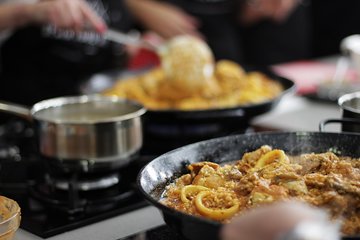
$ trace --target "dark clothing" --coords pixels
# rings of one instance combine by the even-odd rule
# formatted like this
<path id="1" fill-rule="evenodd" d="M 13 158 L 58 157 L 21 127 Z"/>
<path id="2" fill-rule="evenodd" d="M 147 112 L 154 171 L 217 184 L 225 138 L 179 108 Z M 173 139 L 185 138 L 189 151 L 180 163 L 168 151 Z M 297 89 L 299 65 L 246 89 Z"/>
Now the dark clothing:
<path id="1" fill-rule="evenodd" d="M 240 36 L 242 36 L 243 42 L 242 49 L 245 63 L 255 65 L 266 65 L 308 58 L 311 56 L 311 31 L 310 10 L 308 6 L 303 6 L 301 5 L 293 12 L 285 22 L 281 23 L 277 23 L 270 21 L 264 21 L 247 28 L 240 28 Z"/>
<path id="2" fill-rule="evenodd" d="M 76 36 L 73 32 L 61 30 L 59 31 L 50 26 L 45 27 L 29 27 L 16 31 L 2 46 L 1 53 L 2 71 L 0 93 L 0 99 L 24 104 L 31 105 L 41 100 L 59 96 L 79 94 L 79 83 L 93 73 L 116 67 L 120 67 L 126 56 L 121 46 L 103 40 L 98 34 L 92 32 L 82 33 Z M 88 2 L 107 23 L 111 27 L 126 31 L 130 29 L 132 21 L 121 0 L 105 0 L 102 2 L 99 0 L 93 0 Z"/>
<path id="3" fill-rule="evenodd" d="M 168 1 L 181 7 L 192 15 L 198 18 L 201 23 L 200 31 L 205 36 L 208 43 L 215 55 L 216 59 L 229 59 L 243 64 L 258 65 L 267 65 L 287 61 L 306 58 L 310 56 L 310 11 L 309 7 L 305 5 L 300 5 L 289 18 L 285 23 L 276 23 L 272 21 L 263 21 L 248 27 L 241 26 L 236 18 L 244 1 L 238 0 L 220 0 L 216 1 L 206 0 L 168 0 Z"/>
<path id="4" fill-rule="evenodd" d="M 240 0 L 185 0 L 170 0 L 168 1 L 180 7 L 190 14 L 199 15 L 219 15 L 226 14 L 234 12 L 235 9 L 239 1 Z"/>
<path id="5" fill-rule="evenodd" d="M 360 16 L 359 12 L 360 8 L 360 0 L 330 0 L 332 1 L 324 0 L 313 0 L 312 5 L 313 38 L 313 51 L 314 57 L 319 57 L 329 55 L 338 54 L 340 50 L 340 41 L 347 36 L 360 33 Z"/>
<path id="6" fill-rule="evenodd" d="M 209 46 L 212 50 L 217 60 L 224 59 L 232 60 L 241 63 L 244 61 L 244 57 L 242 53 L 243 39 L 239 34 L 239 27 L 234 21 L 233 15 L 226 14 L 228 15 L 220 15 L 216 17 L 212 16 L 197 16 L 201 18 L 201 23 L 200 32 L 204 35 Z"/>

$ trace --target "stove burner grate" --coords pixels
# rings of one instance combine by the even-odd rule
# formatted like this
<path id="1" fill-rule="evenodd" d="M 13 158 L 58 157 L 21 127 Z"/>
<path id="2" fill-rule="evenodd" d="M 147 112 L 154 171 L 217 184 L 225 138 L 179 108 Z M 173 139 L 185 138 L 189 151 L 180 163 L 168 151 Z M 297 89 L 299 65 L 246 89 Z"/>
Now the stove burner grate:
<path id="1" fill-rule="evenodd" d="M 95 190 L 90 192 L 66 191 L 56 189 L 46 184 L 38 184 L 30 187 L 30 192 L 31 196 L 42 204 L 43 204 L 53 211 L 56 211 L 66 216 L 70 219 L 74 219 L 83 215 L 96 213 L 115 208 L 122 203 L 127 201 L 136 195 L 135 189 L 120 190 L 117 186 L 104 190 Z"/>
<path id="2" fill-rule="evenodd" d="M 36 200 L 32 198 L 27 199 L 26 204 L 24 202 L 22 209 L 22 215 L 21 228 L 43 238 L 47 238 L 64 232 L 73 230 L 78 228 L 123 214 L 147 206 L 147 202 L 143 200 L 140 196 L 136 194 L 128 196 L 125 193 L 123 201 L 118 202 L 116 206 L 112 205 L 110 209 L 108 205 L 99 205 L 96 201 L 92 202 L 92 206 L 95 209 L 90 209 L 88 205 L 88 210 L 95 210 L 91 211 L 69 215 L 65 215 L 60 209 L 56 209 Z"/>
<path id="3" fill-rule="evenodd" d="M 80 191 L 87 191 L 103 189 L 108 188 L 117 184 L 120 182 L 120 175 L 116 173 L 111 174 L 92 179 L 78 179 L 72 183 L 72 181 L 67 178 L 57 179 L 52 178 L 49 174 L 46 174 L 45 179 L 47 179 L 48 184 L 53 186 L 57 189 L 65 191 L 67 191 L 73 188 L 73 189 L 77 189 Z"/>

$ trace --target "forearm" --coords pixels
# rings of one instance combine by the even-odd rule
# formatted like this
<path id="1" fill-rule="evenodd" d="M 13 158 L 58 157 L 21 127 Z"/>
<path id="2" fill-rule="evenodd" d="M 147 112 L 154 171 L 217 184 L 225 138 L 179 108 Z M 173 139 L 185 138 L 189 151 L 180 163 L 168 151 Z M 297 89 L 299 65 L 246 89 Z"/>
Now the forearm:
<path id="1" fill-rule="evenodd" d="M 138 21 L 142 22 L 141 23 L 146 25 L 146 23 L 148 19 L 148 14 L 146 14 L 150 11 L 154 11 L 151 9 L 155 9 L 157 4 L 155 1 L 151 0 L 125 0 L 125 2 L 128 8 Z"/>
<path id="2" fill-rule="evenodd" d="M 18 3 L 20 4 L 4 4 L 0 5 L 0 31 L 11 29 L 23 26 L 32 23 L 34 20 L 32 14 L 33 10 L 33 6 L 30 4 Z"/>
<path id="3" fill-rule="evenodd" d="M 103 21 L 91 8 L 85 1 L 79 0 L 54 0 L 50 1 L 46 0 L 42 0 L 32 4 L 4 4 L 0 5 L 0 31 L 20 27 L 29 24 L 51 24 L 58 28 L 64 28 L 71 29 L 75 31 L 80 31 L 86 28 L 86 25 L 89 24 L 96 31 L 100 33 L 104 32 L 107 28 L 105 23 Z"/>
<path id="4" fill-rule="evenodd" d="M 264 20 L 269 20 L 281 23 L 287 19 L 287 18 L 293 11 L 298 5 L 302 3 L 302 0 L 285 0 L 287 1 L 279 0 L 245 0 L 241 6 L 240 16 L 239 18 L 241 23 L 245 25 L 250 25 L 259 21 Z"/>
<path id="5" fill-rule="evenodd" d="M 161 36 L 165 38 L 171 38 L 180 35 L 186 34 L 200 37 L 198 30 L 199 23 L 197 19 L 187 13 L 182 9 L 172 4 L 160 1 L 152 0 L 125 0 L 128 8 L 131 12 L 138 20 L 142 24 L 148 29 L 153 31 L 157 33 Z"/>

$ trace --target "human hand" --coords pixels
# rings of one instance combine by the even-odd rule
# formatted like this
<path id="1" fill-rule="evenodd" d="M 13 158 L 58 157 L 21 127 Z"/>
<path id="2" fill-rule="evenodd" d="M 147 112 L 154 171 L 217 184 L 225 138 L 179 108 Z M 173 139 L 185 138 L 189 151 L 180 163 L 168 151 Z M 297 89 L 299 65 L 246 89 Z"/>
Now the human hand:
<path id="1" fill-rule="evenodd" d="M 280 22 L 285 21 L 292 12 L 299 4 L 302 1 L 298 0 L 271 0 L 274 2 L 278 2 L 276 3 L 272 4 L 276 6 L 276 8 L 273 15 L 272 14 L 272 19 L 278 22 Z"/>
<path id="2" fill-rule="evenodd" d="M 29 6 L 29 14 L 31 17 L 33 22 L 44 24 L 51 24 L 58 28 L 72 29 L 75 31 L 79 31 L 91 28 L 100 33 L 103 33 L 107 27 L 103 20 L 96 14 L 84 0 L 50 0 L 46 1 L 41 1 L 35 4 Z"/>
<path id="3" fill-rule="evenodd" d="M 203 38 L 197 29 L 199 27 L 199 23 L 197 19 L 189 15 L 181 9 L 168 3 L 152 1 L 153 0 L 127 0 L 126 2 L 129 8 L 132 12 L 141 22 L 144 26 L 160 35 L 165 38 L 172 38 L 179 35 L 190 35 Z"/>
<path id="4" fill-rule="evenodd" d="M 260 207 L 249 211 L 243 215 L 234 219 L 230 224 L 225 224 L 221 232 L 221 238 L 224 240 L 261 240 L 292 239 L 300 239 L 298 238 L 288 238 L 288 234 L 295 230 L 294 229 L 298 230 L 297 226 L 305 226 L 300 224 L 307 223 L 311 225 L 306 225 L 306 233 L 312 234 L 308 239 L 320 239 L 333 240 L 339 239 L 338 228 L 337 224 L 331 223 L 329 221 L 326 213 L 320 210 L 299 202 L 282 202 Z"/>
<path id="5" fill-rule="evenodd" d="M 242 12 L 240 16 L 241 21 L 245 24 L 251 24 L 260 20 L 266 19 L 270 19 L 277 22 L 281 22 L 286 20 L 287 18 L 298 5 L 302 0 L 248 0 L 247 3 L 243 7 Z"/>

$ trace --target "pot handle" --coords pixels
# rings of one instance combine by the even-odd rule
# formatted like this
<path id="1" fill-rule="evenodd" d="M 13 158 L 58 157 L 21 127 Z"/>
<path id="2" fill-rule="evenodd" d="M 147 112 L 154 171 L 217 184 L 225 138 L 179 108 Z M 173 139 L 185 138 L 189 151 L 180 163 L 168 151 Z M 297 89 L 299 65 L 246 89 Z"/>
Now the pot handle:
<path id="1" fill-rule="evenodd" d="M 0 101 L 0 111 L 16 115 L 29 121 L 32 121 L 33 119 L 29 108 L 22 105 L 11 103 L 3 101 Z"/>
<path id="2" fill-rule="evenodd" d="M 343 118 L 341 119 L 328 119 L 324 120 L 319 123 L 319 130 L 320 132 L 324 132 L 325 131 L 325 127 L 327 124 L 334 123 L 347 123 L 360 125 L 360 120 L 349 118 Z"/>

